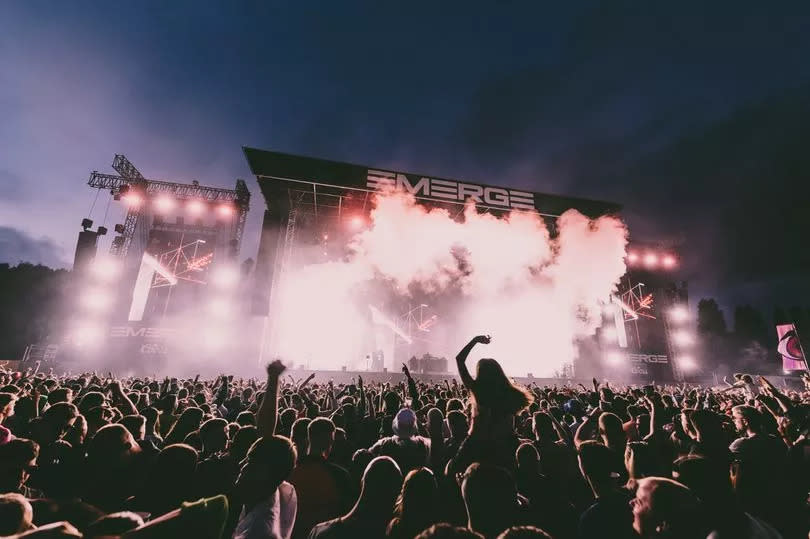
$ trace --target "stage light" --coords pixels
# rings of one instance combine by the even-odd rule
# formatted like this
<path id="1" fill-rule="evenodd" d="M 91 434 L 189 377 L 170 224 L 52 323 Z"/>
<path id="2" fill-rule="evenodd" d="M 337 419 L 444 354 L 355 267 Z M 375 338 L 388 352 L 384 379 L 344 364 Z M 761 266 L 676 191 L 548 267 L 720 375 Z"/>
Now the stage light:
<path id="1" fill-rule="evenodd" d="M 624 359 L 624 355 L 617 351 L 610 351 L 605 354 L 605 361 L 610 364 L 616 365 L 621 363 Z"/>
<path id="2" fill-rule="evenodd" d="M 639 260 L 639 256 L 638 253 L 634 252 L 630 252 L 629 254 L 628 252 L 627 259 L 628 263 L 632 264 L 636 264 Z"/>
<path id="3" fill-rule="evenodd" d="M 357 230 L 361 229 L 365 224 L 365 221 L 363 217 L 359 216 L 353 216 L 349 221 L 349 225 L 352 229 Z"/>
<path id="4" fill-rule="evenodd" d="M 669 313 L 671 320 L 675 322 L 683 322 L 689 319 L 689 313 L 685 306 L 681 305 L 677 305 L 670 310 Z"/>
<path id="5" fill-rule="evenodd" d="M 87 218 L 83 218 L 81 224 L 82 228 L 86 231 L 87 230 L 93 226 L 93 222 L 91 219 Z"/>
<path id="6" fill-rule="evenodd" d="M 687 346 L 693 344 L 693 339 L 691 335 L 687 332 L 683 330 L 679 330 L 672 333 L 673 340 L 677 345 L 682 347 Z"/>
<path id="7" fill-rule="evenodd" d="M 154 201 L 154 204 L 158 211 L 163 212 L 167 212 L 174 208 L 176 204 L 175 200 L 172 198 L 166 195 L 157 197 Z"/>
<path id="8" fill-rule="evenodd" d="M 671 269 L 675 267 L 677 263 L 676 259 L 674 256 L 670 255 L 665 255 L 661 260 L 663 267 L 667 269 Z"/>
<path id="9" fill-rule="evenodd" d="M 81 298 L 82 305 L 87 309 L 94 312 L 99 312 L 107 310 L 110 306 L 112 302 L 112 298 L 109 293 L 104 290 L 96 288 L 93 288 L 85 291 Z"/>
<path id="10" fill-rule="evenodd" d="M 238 269 L 231 266 L 217 267 L 212 271 L 211 280 L 212 284 L 220 288 L 232 288 L 239 282 L 240 276 Z"/>
<path id="11" fill-rule="evenodd" d="M 140 206 L 143 202 L 143 197 L 137 192 L 130 191 L 121 197 L 121 200 L 127 205 L 131 207 L 136 207 Z"/>
<path id="12" fill-rule="evenodd" d="M 229 217 L 233 215 L 235 210 L 233 205 L 225 203 L 226 204 L 220 204 L 217 208 L 217 212 L 220 216 L 225 217 Z"/>
<path id="13" fill-rule="evenodd" d="M 653 268 L 657 266 L 659 261 L 658 256 L 654 253 L 648 253 L 644 255 L 644 262 L 645 266 L 649 268 Z"/>
<path id="14" fill-rule="evenodd" d="M 117 277 L 121 272 L 121 265 L 115 260 L 106 257 L 104 258 L 97 258 L 92 266 L 92 274 L 98 279 L 104 281 L 111 281 Z"/>
<path id="15" fill-rule="evenodd" d="M 680 369 L 687 372 L 695 370 L 697 368 L 697 364 L 691 356 L 685 355 L 686 356 L 681 356 L 676 359 L 677 363 Z"/>
<path id="16" fill-rule="evenodd" d="M 205 206 L 201 201 L 197 200 L 190 200 L 186 205 L 187 211 L 192 214 L 197 215 L 201 214 L 204 210 Z"/>
<path id="17" fill-rule="evenodd" d="M 609 342 L 614 342 L 618 339 L 618 334 L 616 328 L 610 327 L 602 329 L 601 334 L 604 339 Z"/>

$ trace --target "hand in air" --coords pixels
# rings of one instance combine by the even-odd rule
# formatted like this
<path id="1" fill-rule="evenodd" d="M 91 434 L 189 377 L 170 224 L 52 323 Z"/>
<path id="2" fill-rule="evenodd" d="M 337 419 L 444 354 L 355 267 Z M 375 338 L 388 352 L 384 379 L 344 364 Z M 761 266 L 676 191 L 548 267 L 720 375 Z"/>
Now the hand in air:
<path id="1" fill-rule="evenodd" d="M 266 370 L 269 378 L 278 379 L 283 373 L 286 369 L 283 363 L 279 360 L 275 360 L 266 366 Z"/>
<path id="2" fill-rule="evenodd" d="M 491 336 L 489 335 L 479 335 L 473 338 L 473 340 L 477 343 L 484 344 L 490 344 L 491 340 Z"/>

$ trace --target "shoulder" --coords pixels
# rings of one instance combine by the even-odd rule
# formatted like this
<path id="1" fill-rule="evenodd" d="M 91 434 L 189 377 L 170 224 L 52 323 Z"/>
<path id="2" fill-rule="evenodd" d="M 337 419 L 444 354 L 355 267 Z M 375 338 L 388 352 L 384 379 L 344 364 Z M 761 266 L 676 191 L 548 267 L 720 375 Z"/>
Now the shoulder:
<path id="1" fill-rule="evenodd" d="M 290 482 L 284 481 L 278 486 L 279 500 L 281 504 L 297 503 L 297 493 L 295 488 Z"/>
<path id="2" fill-rule="evenodd" d="M 337 518 L 331 520 L 319 523 L 314 526 L 310 532 L 309 539 L 324 538 L 328 538 L 334 535 L 339 530 L 341 523 L 341 518 Z"/>

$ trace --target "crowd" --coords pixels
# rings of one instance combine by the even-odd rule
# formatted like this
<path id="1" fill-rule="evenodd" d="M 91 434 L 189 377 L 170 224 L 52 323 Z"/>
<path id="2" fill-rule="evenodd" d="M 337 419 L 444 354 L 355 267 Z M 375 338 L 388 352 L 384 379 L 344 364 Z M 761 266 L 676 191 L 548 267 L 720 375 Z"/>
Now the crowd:
<path id="1" fill-rule="evenodd" d="M 415 379 L 404 366 L 405 382 L 336 384 L 313 376 L 296 381 L 278 360 L 267 366 L 266 379 L 113 377 L 90 372 L 82 375 L 0 371 L 0 536 L 25 537 L 382 538 L 743 538 L 808 537 L 810 477 L 810 391 L 779 390 L 765 378 L 742 374 L 721 389 L 680 385 L 631 387 L 602 383 L 520 387 L 507 377 L 496 360 L 481 359 L 472 375 L 466 360 L 474 346 L 490 343 L 487 335 L 473 338 L 456 357 L 460 383 Z"/>

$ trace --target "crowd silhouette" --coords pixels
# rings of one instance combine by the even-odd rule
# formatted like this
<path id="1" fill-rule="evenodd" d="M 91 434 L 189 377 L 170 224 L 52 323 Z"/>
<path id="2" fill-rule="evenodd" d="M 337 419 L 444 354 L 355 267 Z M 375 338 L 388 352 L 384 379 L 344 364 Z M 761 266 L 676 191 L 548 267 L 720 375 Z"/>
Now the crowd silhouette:
<path id="1" fill-rule="evenodd" d="M 43 537 L 362 538 L 702 538 L 808 538 L 810 478 L 810 379 L 803 390 L 779 389 L 765 378 L 742 374 L 724 387 L 666 385 L 635 387 L 604 383 L 519 386 L 507 377 L 496 359 L 480 359 L 473 375 L 466 365 L 472 348 L 490 343 L 489 336 L 476 336 L 456 356 L 460 382 L 414 378 L 404 365 L 404 383 L 370 383 L 359 376 L 350 384 L 336 384 L 313 375 L 296 381 L 278 360 L 268 364 L 264 379 L 127 377 L 39 372 L 39 367 L 20 372 L 0 371 L 0 537 Z"/>

